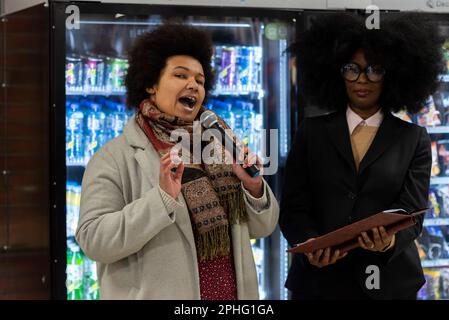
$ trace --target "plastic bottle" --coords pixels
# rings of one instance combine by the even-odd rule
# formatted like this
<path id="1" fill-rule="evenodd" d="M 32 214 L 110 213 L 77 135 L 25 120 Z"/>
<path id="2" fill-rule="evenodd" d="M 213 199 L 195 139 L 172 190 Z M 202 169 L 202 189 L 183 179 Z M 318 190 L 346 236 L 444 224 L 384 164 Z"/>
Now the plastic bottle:
<path id="1" fill-rule="evenodd" d="M 123 131 L 124 127 L 128 121 L 128 114 L 126 113 L 126 109 L 125 105 L 118 103 L 115 106 L 115 111 L 111 113 L 112 121 L 111 134 L 112 138 L 114 138 L 121 134 Z"/>
<path id="2" fill-rule="evenodd" d="M 84 143 L 83 139 L 84 133 L 84 115 L 80 108 L 79 103 L 71 102 L 68 107 L 66 114 L 66 161 L 70 163 L 78 163 L 83 161 L 84 149 Z"/>
<path id="3" fill-rule="evenodd" d="M 66 284 L 67 288 L 67 300 L 80 300 L 84 299 L 83 273 L 83 267 L 84 259 L 79 247 L 76 244 L 69 242 L 67 249 L 67 272 L 66 270 L 67 278 Z"/>
<path id="4" fill-rule="evenodd" d="M 85 299 L 88 300 L 98 300 L 99 298 L 99 288 L 97 274 L 96 266 L 95 262 L 94 262 L 87 258 L 85 258 L 84 263 L 84 277 Z"/>
<path id="5" fill-rule="evenodd" d="M 244 115 L 243 112 L 244 106 L 244 102 L 240 100 L 236 100 L 233 105 L 233 110 L 232 108 L 235 117 L 235 121 L 233 129 L 234 132 L 237 136 L 239 140 L 246 144 L 249 142 L 245 140 L 244 119 L 243 120 Z"/>
<path id="6" fill-rule="evenodd" d="M 79 184 L 75 183 L 72 186 L 72 191 L 71 195 L 72 197 L 71 201 L 72 209 L 72 220 L 71 222 L 72 224 L 71 228 L 73 232 L 73 236 L 75 236 L 75 233 L 78 225 L 80 209 L 81 191 L 81 187 Z"/>
<path id="7" fill-rule="evenodd" d="M 214 111 L 215 112 L 225 121 L 227 125 L 233 129 L 235 125 L 235 116 L 233 112 L 232 111 L 232 104 L 228 102 L 218 101 L 220 100 L 215 100 L 213 105 Z"/>
<path id="8" fill-rule="evenodd" d="M 73 209 L 73 202 L 72 204 L 73 197 L 72 192 L 73 194 L 73 182 L 68 181 L 66 185 L 66 236 L 68 237 L 72 237 L 75 235 L 75 231 L 73 228 L 74 223 L 73 222 L 74 218 Z"/>
<path id="9" fill-rule="evenodd" d="M 244 138 L 243 137 L 244 141 L 247 145 L 253 144 L 255 114 L 253 110 L 254 106 L 251 102 L 243 102 L 242 109 L 242 126 Z"/>
<path id="10" fill-rule="evenodd" d="M 86 118 L 86 127 L 87 131 L 86 138 L 85 158 L 86 164 L 96 151 L 107 141 L 106 128 L 106 118 L 105 113 L 101 111 L 100 104 L 93 102 L 86 102 L 87 109 Z"/>
<path id="11" fill-rule="evenodd" d="M 264 127 L 263 119 L 263 115 L 261 114 L 255 114 L 254 126 L 254 130 L 252 136 L 252 145 L 250 145 L 250 149 L 254 152 L 260 157 L 262 158 L 262 157 L 265 153 L 265 147 L 263 144 L 264 140 L 263 139 L 263 125 Z"/>

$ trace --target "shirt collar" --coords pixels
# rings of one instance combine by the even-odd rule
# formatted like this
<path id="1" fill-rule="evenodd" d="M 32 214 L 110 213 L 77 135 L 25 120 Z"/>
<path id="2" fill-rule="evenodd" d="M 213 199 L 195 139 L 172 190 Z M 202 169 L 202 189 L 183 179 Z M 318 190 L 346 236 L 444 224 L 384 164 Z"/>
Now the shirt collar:
<path id="1" fill-rule="evenodd" d="M 350 135 L 353 131 L 358 125 L 377 127 L 379 127 L 384 117 L 383 113 L 381 108 L 373 115 L 367 119 L 363 119 L 348 106 L 346 112 L 346 116 Z"/>

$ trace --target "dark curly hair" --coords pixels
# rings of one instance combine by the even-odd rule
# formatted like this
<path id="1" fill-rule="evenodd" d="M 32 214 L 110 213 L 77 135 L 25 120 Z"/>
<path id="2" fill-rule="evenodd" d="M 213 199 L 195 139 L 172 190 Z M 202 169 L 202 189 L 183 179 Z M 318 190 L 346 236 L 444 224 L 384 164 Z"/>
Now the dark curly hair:
<path id="1" fill-rule="evenodd" d="M 165 68 L 167 59 L 172 56 L 179 55 L 185 55 L 190 56 L 199 61 L 203 68 L 205 79 L 205 89 L 206 97 L 214 82 L 214 76 L 212 71 L 211 62 L 213 51 L 212 42 L 208 34 L 200 30 L 190 26 L 179 24 L 166 24 L 152 31 L 145 33 L 138 38 L 129 53 L 129 67 L 125 79 L 125 84 L 127 91 L 127 102 L 129 106 L 138 108 L 142 100 L 148 98 L 148 94 L 145 89 L 149 88 L 158 83 L 162 70 Z"/>
<path id="2" fill-rule="evenodd" d="M 439 84 L 439 75 L 445 72 L 442 53 L 442 46 L 445 40 L 439 33 L 436 25 L 429 20 L 426 15 L 417 13 L 399 13 L 389 17 L 381 17 L 380 29 L 366 29 L 364 17 L 348 13 L 335 13 L 318 18 L 311 27 L 303 33 L 298 35 L 297 40 L 289 47 L 289 51 L 296 55 L 299 72 L 299 87 L 305 100 L 321 108 L 327 109 L 346 108 L 348 97 L 345 90 L 345 84 L 340 72 L 341 66 L 350 60 L 355 52 L 359 49 L 363 50 L 369 64 L 382 64 L 386 70 L 383 87 L 379 102 L 383 110 L 397 112 L 404 109 L 411 113 L 416 113 L 424 106 L 427 99 L 437 88 Z"/>

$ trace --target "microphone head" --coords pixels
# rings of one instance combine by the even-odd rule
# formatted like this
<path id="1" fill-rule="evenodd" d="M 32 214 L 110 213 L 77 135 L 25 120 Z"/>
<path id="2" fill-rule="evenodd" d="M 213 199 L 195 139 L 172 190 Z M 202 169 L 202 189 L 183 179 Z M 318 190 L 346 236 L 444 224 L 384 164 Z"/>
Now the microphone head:
<path id="1" fill-rule="evenodd" d="M 200 117 L 200 122 L 203 127 L 207 129 L 207 128 L 211 128 L 214 124 L 218 122 L 217 116 L 211 111 L 209 110 L 207 110 L 203 112 Z"/>

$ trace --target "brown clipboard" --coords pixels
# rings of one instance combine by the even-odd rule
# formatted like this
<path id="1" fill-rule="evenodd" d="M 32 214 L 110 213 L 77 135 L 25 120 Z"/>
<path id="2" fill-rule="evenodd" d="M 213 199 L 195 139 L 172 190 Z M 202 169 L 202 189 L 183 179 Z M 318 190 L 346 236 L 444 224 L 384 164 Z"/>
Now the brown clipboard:
<path id="1" fill-rule="evenodd" d="M 296 253 L 309 253 L 321 249 L 331 247 L 335 250 L 339 249 L 341 254 L 355 248 L 359 247 L 357 239 L 361 232 L 368 231 L 375 227 L 384 226 L 384 227 L 389 235 L 410 227 L 416 223 L 416 217 L 424 213 L 431 208 L 425 208 L 423 209 L 419 209 L 409 213 L 402 209 L 396 209 L 383 211 L 338 229 L 330 232 L 311 241 L 298 244 L 287 250 L 287 252 Z"/>

